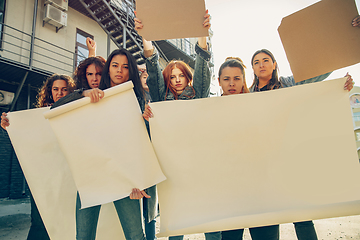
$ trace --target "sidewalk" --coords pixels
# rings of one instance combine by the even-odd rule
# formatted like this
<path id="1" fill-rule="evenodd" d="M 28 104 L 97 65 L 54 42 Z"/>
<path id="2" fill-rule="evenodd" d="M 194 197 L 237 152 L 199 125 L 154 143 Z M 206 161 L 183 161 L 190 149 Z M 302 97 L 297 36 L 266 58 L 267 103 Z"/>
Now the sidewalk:
<path id="1" fill-rule="evenodd" d="M 28 198 L 24 199 L 17 199 L 13 200 L 5 199 L 0 199 L 0 240 L 26 240 L 30 225 L 30 202 Z M 360 240 L 360 215 L 354 216 L 337 218 L 318 220 L 314 221 L 319 240 Z M 280 224 L 280 240 L 297 240 L 293 224 Z M 184 240 L 204 240 L 204 234 L 195 234 L 193 235 L 185 235 Z M 248 229 L 245 229 L 244 240 L 251 240 L 251 239 Z M 159 218 L 157 224 L 157 231 L 159 228 Z M 165 240 L 168 238 L 158 238 L 158 240 Z"/>
<path id="2" fill-rule="evenodd" d="M 26 240 L 30 225 L 30 202 L 29 198 L 21 199 L 0 199 L 0 240 Z"/>

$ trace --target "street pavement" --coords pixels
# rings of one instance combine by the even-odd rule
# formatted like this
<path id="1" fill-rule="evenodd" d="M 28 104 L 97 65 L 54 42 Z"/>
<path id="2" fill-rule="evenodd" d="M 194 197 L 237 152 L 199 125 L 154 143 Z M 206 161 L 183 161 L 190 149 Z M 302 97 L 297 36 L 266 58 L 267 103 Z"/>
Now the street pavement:
<path id="1" fill-rule="evenodd" d="M 0 240 L 26 240 L 30 225 L 30 202 L 28 198 L 23 199 L 17 199 L 13 200 L 7 199 L 0 199 Z M 360 215 L 344 217 L 337 218 L 317 220 L 314 221 L 319 240 L 360 240 Z M 280 224 L 280 240 L 297 240 L 293 224 Z M 184 240 L 205 240 L 204 234 L 194 234 L 192 235 L 185 235 Z M 245 229 L 244 240 L 251 240 L 251 239 L 248 229 Z M 159 219 L 157 219 L 157 230 L 159 230 Z M 165 238 L 158 238 L 158 240 L 168 240 Z"/>

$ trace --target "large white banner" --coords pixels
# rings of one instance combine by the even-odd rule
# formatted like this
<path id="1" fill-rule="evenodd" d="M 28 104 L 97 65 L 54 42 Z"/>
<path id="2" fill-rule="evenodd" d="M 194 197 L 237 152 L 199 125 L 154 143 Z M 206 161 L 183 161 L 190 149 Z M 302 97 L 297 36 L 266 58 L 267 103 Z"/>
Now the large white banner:
<path id="1" fill-rule="evenodd" d="M 149 138 L 139 105 L 134 92 L 132 81 L 105 90 L 105 97 L 96 103 L 90 103 L 90 98 L 84 98 L 53 109 L 43 115 L 50 120 L 50 124 L 58 140 L 60 147 L 68 162 L 81 198 L 82 208 L 111 202 L 129 196 L 133 188 L 146 189 L 166 179 L 161 170 Z"/>
<path id="2" fill-rule="evenodd" d="M 65 240 L 63 239 L 76 240 L 76 235 L 75 211 L 76 203 L 76 187 L 66 160 L 58 145 L 57 140 L 49 124 L 48 120 L 46 120 L 42 114 L 50 108 L 35 109 L 8 113 L 8 117 L 10 121 L 10 125 L 7 129 L 13 146 L 37 206 L 49 235 L 52 240 Z M 115 208 L 111 202 L 101 207 L 96 239 L 106 240 L 119 239 L 125 239 Z"/>
<path id="3" fill-rule="evenodd" d="M 360 214 L 360 168 L 355 145 L 352 118 L 347 91 L 343 90 L 345 78 L 341 79 L 264 92 L 195 100 L 152 103 L 151 106 L 154 117 L 150 119 L 152 142 L 162 169 L 168 180 L 157 185 L 158 189 L 161 218 L 160 236 L 197 233 L 323 218 Z"/>

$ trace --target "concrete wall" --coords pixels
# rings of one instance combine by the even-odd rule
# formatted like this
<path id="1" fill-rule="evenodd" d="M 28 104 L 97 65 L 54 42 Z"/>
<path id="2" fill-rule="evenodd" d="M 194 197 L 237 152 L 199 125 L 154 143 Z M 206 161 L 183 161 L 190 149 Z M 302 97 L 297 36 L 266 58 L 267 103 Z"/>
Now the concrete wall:
<path id="1" fill-rule="evenodd" d="M 63 73 L 68 74 L 73 72 L 73 61 L 75 50 L 77 28 L 93 35 L 97 44 L 97 55 L 107 58 L 107 36 L 97 22 L 91 19 L 69 7 L 67 14 L 67 26 L 61 29 L 56 34 L 56 27 L 49 24 L 43 26 L 44 6 L 45 0 L 39 0 L 38 4 L 35 35 L 36 37 L 51 43 L 64 49 L 57 48 L 38 40 L 34 41 L 36 45 L 34 49 L 35 52 L 33 66 L 52 72 Z M 6 2 L 5 23 L 6 24 L 30 35 L 32 32 L 32 28 L 34 5 L 35 0 L 12 0 Z M 6 51 L 2 52 L 2 56 L 28 65 L 29 50 L 31 37 L 16 31 L 9 28 L 5 28 L 5 33 L 4 40 L 12 43 L 4 43 L 4 49 L 12 51 L 13 53 Z M 116 46 L 111 40 L 110 51 L 116 49 Z M 14 35 L 19 40 L 7 35 L 8 34 Z M 50 49 L 53 53 L 41 48 Z M 16 47 L 20 45 L 23 49 Z"/>

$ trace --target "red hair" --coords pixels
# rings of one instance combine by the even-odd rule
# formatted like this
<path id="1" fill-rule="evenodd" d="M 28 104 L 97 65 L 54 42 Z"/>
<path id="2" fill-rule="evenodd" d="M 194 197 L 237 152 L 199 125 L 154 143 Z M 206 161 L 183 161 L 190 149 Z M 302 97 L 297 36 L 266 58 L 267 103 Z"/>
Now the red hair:
<path id="1" fill-rule="evenodd" d="M 179 60 L 172 60 L 164 69 L 162 73 L 166 87 L 166 91 L 165 98 L 166 100 L 167 93 L 169 89 L 173 94 L 176 100 L 177 98 L 177 94 L 175 89 L 171 86 L 170 82 L 170 77 L 173 69 L 176 68 L 180 69 L 181 71 L 184 75 L 187 81 L 188 86 L 192 86 L 192 84 L 193 76 L 189 66 L 184 62 Z"/>

